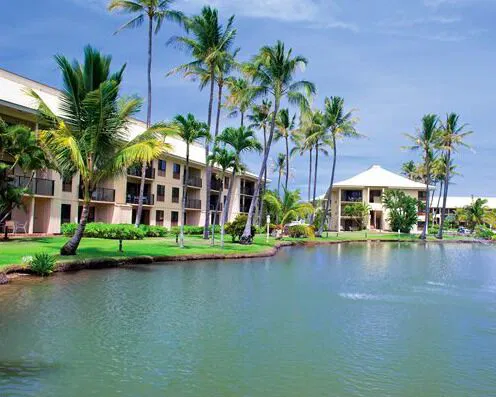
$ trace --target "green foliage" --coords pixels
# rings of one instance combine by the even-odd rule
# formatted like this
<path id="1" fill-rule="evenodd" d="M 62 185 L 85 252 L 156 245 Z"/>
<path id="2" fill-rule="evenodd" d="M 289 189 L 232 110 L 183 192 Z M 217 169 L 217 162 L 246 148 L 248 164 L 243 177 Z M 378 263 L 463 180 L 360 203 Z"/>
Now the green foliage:
<path id="1" fill-rule="evenodd" d="M 300 203 L 300 191 L 298 190 L 293 191 L 285 190 L 282 198 L 279 197 L 277 193 L 271 191 L 265 192 L 263 199 L 267 206 L 267 212 L 271 215 L 271 219 L 279 219 L 282 226 L 283 225 L 299 218 L 303 218 L 314 212 L 313 206 L 309 203 Z"/>
<path id="2" fill-rule="evenodd" d="M 133 225 L 129 224 L 117 224 L 95 223 L 87 223 L 84 233 L 84 237 L 96 238 L 111 239 L 134 240 L 142 240 L 146 235 L 146 231 L 142 228 L 137 228 Z M 78 225 L 74 223 L 70 223 L 68 224 L 63 224 L 61 228 L 62 233 L 66 236 L 73 236 L 76 230 Z"/>
<path id="3" fill-rule="evenodd" d="M 163 237 L 167 236 L 168 232 L 167 228 L 160 226 L 146 225 L 140 224 L 139 228 L 144 231 L 146 237 Z"/>
<path id="4" fill-rule="evenodd" d="M 474 200 L 473 199 L 472 203 L 466 206 L 462 210 L 462 216 L 466 221 L 469 229 L 474 230 L 477 226 L 482 225 L 486 222 L 486 218 L 489 213 L 487 206 L 487 200 L 485 199 L 478 198 Z"/>
<path id="5" fill-rule="evenodd" d="M 314 238 L 315 236 L 315 227 L 310 225 L 293 225 L 295 226 L 290 226 L 288 229 L 288 234 L 290 237 L 297 238 Z"/>
<path id="6" fill-rule="evenodd" d="M 184 228 L 184 235 L 192 235 L 190 236 L 197 235 L 203 235 L 204 229 L 204 227 L 200 226 L 185 225 Z M 180 234 L 180 226 L 173 226 L 175 227 L 171 227 L 170 232 L 172 235 L 179 236 Z M 220 225 L 215 225 L 214 228 L 214 232 L 216 233 L 220 233 Z M 211 227 L 209 227 L 209 230 L 211 230 Z"/>
<path id="7" fill-rule="evenodd" d="M 233 222 L 229 222 L 225 224 L 225 232 L 232 236 L 232 242 L 236 242 L 236 237 L 239 241 L 243 233 L 247 220 L 247 214 L 238 214 Z M 253 225 L 251 228 L 251 236 L 255 236 L 256 232 L 256 229 Z"/>
<path id="8" fill-rule="evenodd" d="M 36 274 L 44 277 L 49 275 L 52 273 L 55 266 L 55 257 L 45 252 L 41 252 L 34 255 L 33 259 L 31 260 L 30 267 L 32 271 Z"/>
<path id="9" fill-rule="evenodd" d="M 346 205 L 343 209 L 343 213 L 342 215 L 350 217 L 356 224 L 359 230 L 362 230 L 366 228 L 366 224 L 371 210 L 371 207 L 367 204 L 360 202 L 355 203 Z"/>
<path id="10" fill-rule="evenodd" d="M 496 234 L 490 229 L 484 226 L 483 226 L 480 225 L 475 228 L 475 236 L 478 238 L 487 240 L 491 240 Z"/>
<path id="11" fill-rule="evenodd" d="M 403 233 L 409 233 L 418 220 L 418 201 L 416 198 L 412 197 L 401 191 L 397 190 L 386 190 L 383 195 L 382 201 L 385 208 L 389 209 L 388 221 L 392 230 L 395 231 L 399 230 Z"/>

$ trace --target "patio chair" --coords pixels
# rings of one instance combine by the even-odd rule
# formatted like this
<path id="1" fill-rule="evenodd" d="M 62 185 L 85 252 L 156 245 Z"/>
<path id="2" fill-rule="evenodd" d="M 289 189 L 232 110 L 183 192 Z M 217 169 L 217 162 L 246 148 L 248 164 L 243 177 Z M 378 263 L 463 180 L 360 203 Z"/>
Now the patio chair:
<path id="1" fill-rule="evenodd" d="M 15 229 L 14 233 L 18 233 L 21 231 L 25 234 L 27 234 L 27 227 L 28 223 L 27 221 L 23 223 L 15 222 Z"/>
<path id="2" fill-rule="evenodd" d="M 6 221 L 4 225 L 3 226 L 3 232 L 7 235 L 9 231 L 13 233 L 15 233 L 15 222 L 13 221 Z"/>

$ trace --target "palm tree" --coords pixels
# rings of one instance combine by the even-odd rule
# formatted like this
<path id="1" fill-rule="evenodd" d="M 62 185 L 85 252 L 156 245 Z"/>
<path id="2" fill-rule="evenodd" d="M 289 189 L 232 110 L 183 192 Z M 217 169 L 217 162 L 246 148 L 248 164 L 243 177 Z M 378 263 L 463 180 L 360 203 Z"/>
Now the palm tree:
<path id="1" fill-rule="evenodd" d="M 276 219 L 280 219 L 280 225 L 283 225 L 287 223 L 307 216 L 313 212 L 313 206 L 309 203 L 300 203 L 300 191 L 298 190 L 292 191 L 284 190 L 284 195 L 281 197 L 277 194 L 271 191 L 266 192 L 263 198 L 266 203 L 268 208 L 274 213 Z"/>
<path id="2" fill-rule="evenodd" d="M 288 183 L 290 164 L 290 159 L 289 140 L 294 141 L 294 131 L 295 125 L 296 115 L 290 116 L 289 111 L 287 108 L 280 110 L 278 117 L 276 121 L 276 127 L 274 139 L 276 143 L 283 138 L 285 142 L 285 155 L 286 163 L 285 180 L 284 189 L 287 190 L 288 188 Z"/>
<path id="3" fill-rule="evenodd" d="M 298 68 L 302 68 L 306 66 L 307 62 L 306 58 L 299 56 L 293 56 L 291 49 L 286 51 L 283 43 L 279 41 L 273 46 L 266 46 L 262 47 L 251 63 L 245 65 L 245 71 L 252 79 L 257 86 L 257 94 L 272 95 L 274 103 L 274 106 L 266 148 L 255 188 L 254 196 L 250 206 L 247 222 L 242 236 L 240 240 L 243 243 L 251 243 L 251 229 L 255 208 L 260 192 L 261 182 L 266 170 L 268 158 L 274 134 L 275 126 L 280 106 L 281 100 L 285 97 L 291 104 L 297 104 L 301 106 L 307 102 L 307 98 L 301 91 L 305 91 L 308 96 L 315 93 L 315 88 L 314 84 L 304 80 L 298 81 L 294 81 L 294 76 Z"/>
<path id="4" fill-rule="evenodd" d="M 171 147 L 164 142 L 167 135 L 174 133 L 174 129 L 161 124 L 153 126 L 130 141 L 126 140 L 130 117 L 140 110 L 141 100 L 136 98 L 124 99 L 119 96 L 125 65 L 115 73 L 110 73 L 111 57 L 103 55 L 91 47 L 86 47 L 84 64 L 79 64 L 76 60 L 71 63 L 63 56 L 56 56 L 56 61 L 63 75 L 64 87 L 60 96 L 62 113 L 60 117 L 54 114 L 46 103 L 32 90 L 31 94 L 38 102 L 39 113 L 44 123 L 49 126 L 46 130 L 39 131 L 40 144 L 54 164 L 54 168 L 62 175 L 69 176 L 79 173 L 83 192 L 83 206 L 78 227 L 74 235 L 61 249 L 61 255 L 75 255 L 84 232 L 88 217 L 92 195 L 99 183 L 121 174 L 132 164 L 147 162 L 164 154 Z"/>
<path id="5" fill-rule="evenodd" d="M 181 213 L 180 236 L 179 240 L 181 248 L 184 248 L 184 221 L 186 213 L 187 190 L 189 175 L 189 164 L 190 162 L 189 157 L 190 145 L 195 142 L 210 139 L 208 125 L 195 119 L 194 115 L 189 112 L 186 116 L 178 115 L 174 117 L 173 124 L 177 130 L 177 134 L 186 144 L 186 162 L 183 182 L 183 186 L 181 206 Z"/>
<path id="6" fill-rule="evenodd" d="M 468 145 L 463 140 L 469 135 L 473 133 L 472 131 L 464 131 L 467 125 L 465 124 L 459 126 L 459 114 L 451 113 L 446 116 L 446 120 L 443 124 L 442 122 L 439 147 L 446 158 L 446 164 L 451 166 L 453 153 L 461 146 L 468 147 Z M 443 205 L 441 209 L 441 215 L 439 231 L 436 237 L 442 240 L 443 236 L 443 232 L 446 210 L 446 205 L 448 193 L 450 176 L 450 166 L 447 165 L 444 179 Z"/>
<path id="7" fill-rule="evenodd" d="M 419 179 L 419 171 L 417 166 L 413 160 L 410 160 L 410 161 L 403 163 L 401 169 L 401 174 L 409 179 L 414 181 L 418 181 Z"/>
<path id="8" fill-rule="evenodd" d="M 337 155 L 337 141 L 341 139 L 350 138 L 358 138 L 362 136 L 357 131 L 355 127 L 357 121 L 353 116 L 353 110 L 346 112 L 344 110 L 344 99 L 340 97 L 325 98 L 324 124 L 327 134 L 323 140 L 329 142 L 333 151 L 333 160 L 330 183 L 327 192 L 327 198 L 325 202 L 324 219 L 319 228 L 319 234 L 322 234 L 324 225 L 329 217 L 329 210 L 331 202 L 331 195 L 333 186 L 336 167 Z"/>
<path id="9" fill-rule="evenodd" d="M 252 114 L 247 116 L 251 123 L 250 128 L 257 128 L 263 131 L 263 151 L 265 154 L 267 143 L 267 129 L 269 125 L 272 103 L 270 100 L 264 99 L 260 105 L 256 105 L 252 107 Z M 261 225 L 262 223 L 262 218 L 264 210 L 264 200 L 259 200 L 258 224 Z M 261 189 L 262 194 L 259 196 L 262 197 L 266 190 L 267 176 L 267 169 L 265 169 L 264 176 L 263 186 Z"/>
<path id="10" fill-rule="evenodd" d="M 281 177 L 285 174 L 287 161 L 286 156 L 284 153 L 279 153 L 276 159 L 274 160 L 273 165 L 273 171 L 278 174 L 277 194 L 280 195 L 280 191 Z"/>
<path id="11" fill-rule="evenodd" d="M 147 76 L 147 116 L 146 123 L 148 129 L 151 125 L 152 101 L 152 80 L 151 76 L 152 60 L 152 56 L 153 34 L 157 34 L 160 30 L 164 20 L 180 23 L 184 23 L 184 16 L 182 12 L 170 8 L 174 0 L 111 0 L 108 6 L 109 11 L 117 10 L 128 14 L 132 14 L 133 18 L 118 29 L 115 33 L 122 31 L 124 29 L 140 27 L 147 18 L 148 24 L 148 53 Z M 143 202 L 147 163 L 143 163 L 142 166 L 140 187 L 138 205 L 135 226 L 139 226 L 143 209 Z"/>
<path id="12" fill-rule="evenodd" d="M 468 229 L 474 230 L 477 225 L 482 225 L 486 222 L 486 218 L 488 214 L 487 201 L 486 199 L 477 198 L 476 201 L 472 199 L 472 203 L 468 205 L 463 208 L 463 215 L 467 222 Z"/>
<path id="13" fill-rule="evenodd" d="M 223 212 L 223 219 L 224 223 L 227 222 L 234 183 L 236 173 L 239 172 L 242 167 L 242 162 L 241 155 L 252 151 L 259 152 L 263 149 L 260 143 L 257 139 L 254 132 L 250 129 L 246 127 L 232 128 L 234 127 L 227 127 L 217 138 L 217 142 L 231 147 L 236 155 L 237 167 L 233 168 L 232 174 L 231 176 Z"/>
<path id="14" fill-rule="evenodd" d="M 231 110 L 230 116 L 235 117 L 239 112 L 240 118 L 240 126 L 243 127 L 245 115 L 252 105 L 256 94 L 255 90 L 245 78 L 239 77 L 231 77 L 226 80 L 227 86 L 229 90 L 229 94 L 226 99 L 226 107 Z"/>
<path id="15" fill-rule="evenodd" d="M 417 150 L 421 152 L 425 177 L 426 192 L 425 215 L 425 223 L 420 238 L 424 240 L 427 238 L 430 209 L 430 187 L 432 175 L 432 164 L 436 156 L 435 149 L 439 139 L 438 116 L 434 114 L 426 114 L 422 120 L 422 127 L 416 135 L 405 134 L 406 137 L 413 142 L 413 146 L 406 147 L 411 150 Z"/>
<path id="16" fill-rule="evenodd" d="M 233 150 L 229 150 L 225 148 L 215 147 L 213 152 L 210 156 L 210 161 L 221 169 L 220 175 L 221 185 L 215 210 L 214 223 L 215 224 L 219 206 L 222 202 L 222 198 L 224 190 L 224 182 L 229 169 L 234 173 L 240 170 L 240 164 L 238 160 L 238 155 Z M 225 204 L 220 218 L 221 240 L 221 247 L 224 248 L 224 228 L 226 216 L 226 208 Z M 230 181 L 229 185 L 233 185 L 234 181 Z"/>
<path id="17" fill-rule="evenodd" d="M 231 50 L 236 34 L 236 29 L 233 28 L 234 16 L 230 17 L 225 27 L 220 23 L 217 10 L 208 6 L 204 6 L 201 11 L 200 15 L 194 16 L 186 20 L 186 27 L 193 37 L 185 36 L 174 36 L 169 41 L 170 44 L 174 44 L 185 49 L 191 54 L 194 59 L 192 62 L 178 66 L 168 73 L 168 75 L 175 73 L 182 72 L 186 75 L 193 73 L 200 67 L 208 70 L 210 86 L 207 123 L 209 132 L 211 131 L 213 102 L 214 100 L 214 90 L 216 78 L 216 73 L 220 64 L 226 59 L 226 54 Z M 208 239 L 209 218 L 207 214 L 210 207 L 211 175 L 211 166 L 207 161 L 206 174 L 206 211 L 204 227 L 204 238 Z M 208 140 L 205 146 L 205 158 L 207 159 L 210 153 Z"/>

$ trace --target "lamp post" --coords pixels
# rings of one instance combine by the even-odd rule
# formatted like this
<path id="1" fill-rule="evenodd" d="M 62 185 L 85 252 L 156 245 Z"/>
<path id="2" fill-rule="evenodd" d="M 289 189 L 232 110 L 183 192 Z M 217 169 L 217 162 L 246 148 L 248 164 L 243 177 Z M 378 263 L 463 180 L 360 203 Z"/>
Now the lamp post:
<path id="1" fill-rule="evenodd" d="M 270 215 L 267 215 L 266 220 L 266 241 L 267 243 L 269 239 L 270 227 Z"/>

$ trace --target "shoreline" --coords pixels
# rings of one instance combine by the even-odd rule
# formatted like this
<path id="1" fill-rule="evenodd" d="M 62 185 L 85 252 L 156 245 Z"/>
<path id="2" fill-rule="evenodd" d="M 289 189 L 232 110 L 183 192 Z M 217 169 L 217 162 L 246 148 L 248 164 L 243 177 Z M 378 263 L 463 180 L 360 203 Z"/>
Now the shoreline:
<path id="1" fill-rule="evenodd" d="M 410 240 L 376 239 L 362 239 L 358 240 L 336 240 L 332 241 L 320 240 L 277 241 L 274 246 L 260 252 L 235 254 L 229 253 L 178 255 L 161 255 L 149 256 L 145 255 L 125 257 L 127 258 L 107 257 L 62 261 L 57 262 L 53 273 L 70 272 L 76 272 L 82 270 L 116 268 L 128 265 L 145 265 L 163 262 L 185 262 L 205 260 L 212 260 L 245 259 L 271 257 L 277 254 L 280 249 L 286 247 L 312 247 L 324 245 L 330 245 L 356 243 L 404 243 L 427 244 L 483 244 L 492 245 L 496 243 L 490 241 L 484 242 L 480 240 L 433 240 L 425 241 L 414 239 Z M 17 278 L 24 275 L 33 275 L 33 272 L 27 267 L 20 265 L 9 265 L 0 271 L 0 285 L 8 284 L 10 280 Z"/>

